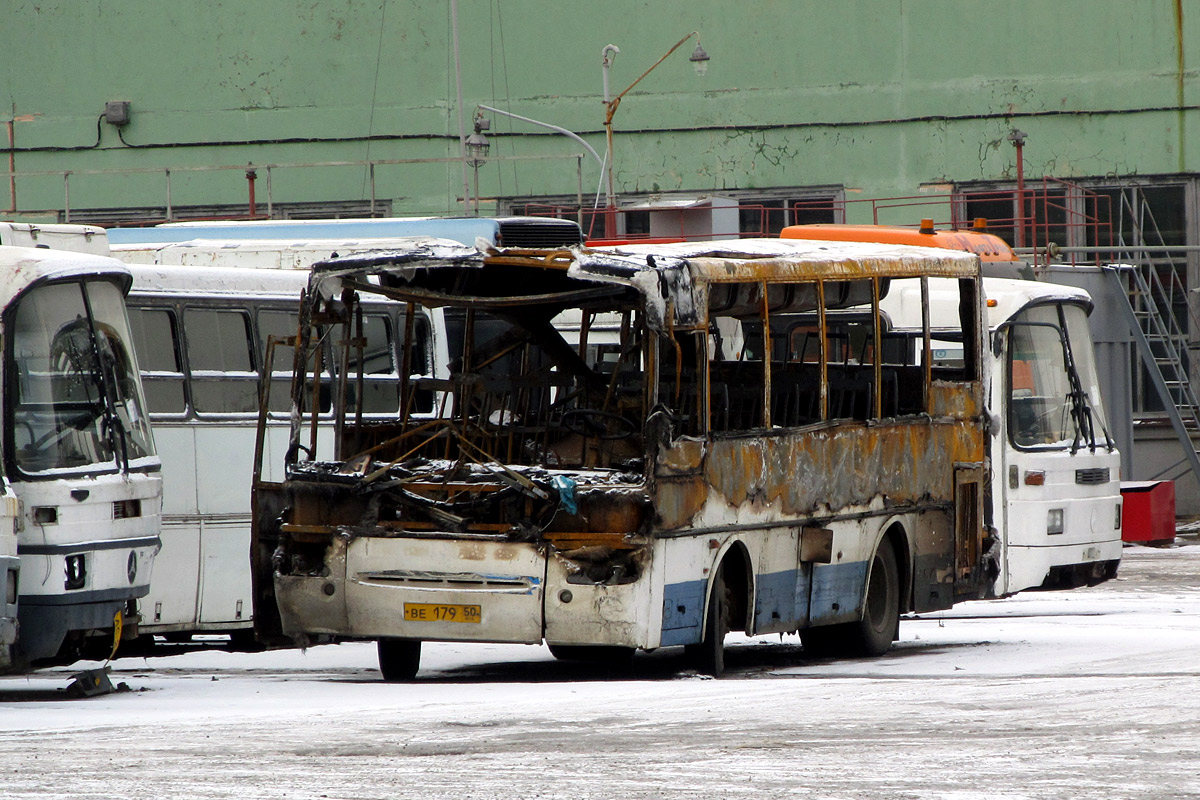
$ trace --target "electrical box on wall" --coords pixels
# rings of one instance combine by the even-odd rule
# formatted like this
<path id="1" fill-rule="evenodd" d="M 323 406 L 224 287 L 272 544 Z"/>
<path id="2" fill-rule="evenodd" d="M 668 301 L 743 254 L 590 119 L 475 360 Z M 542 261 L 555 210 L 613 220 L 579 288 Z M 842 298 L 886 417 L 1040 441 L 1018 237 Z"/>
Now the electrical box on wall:
<path id="1" fill-rule="evenodd" d="M 127 124 L 129 120 L 131 105 L 130 101 L 109 101 L 105 103 L 104 118 L 107 123 L 117 126 L 122 126 Z"/>

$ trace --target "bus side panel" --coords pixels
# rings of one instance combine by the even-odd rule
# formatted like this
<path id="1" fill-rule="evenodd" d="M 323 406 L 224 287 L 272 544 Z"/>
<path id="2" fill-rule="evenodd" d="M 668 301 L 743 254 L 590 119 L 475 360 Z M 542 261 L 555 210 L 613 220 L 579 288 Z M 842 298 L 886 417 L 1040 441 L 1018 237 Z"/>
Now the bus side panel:
<path id="1" fill-rule="evenodd" d="M 947 609 L 952 606 L 954 598 L 954 516 L 949 512 L 930 510 L 916 516 L 913 542 L 912 609 L 917 612 Z"/>
<path id="2" fill-rule="evenodd" d="M 627 583 L 603 584 L 571 581 L 572 570 L 568 561 L 553 554 L 547 561 L 545 591 L 545 640 L 551 644 L 590 644 L 650 648 L 658 646 L 658 633 L 662 626 L 661 603 L 654 602 L 653 564 L 642 562 L 642 576 Z"/>
<path id="3" fill-rule="evenodd" d="M 879 519 L 907 508 L 923 509 L 904 516 L 909 548 L 899 555 L 912 582 L 901 607 L 922 610 L 949 607 L 954 600 L 956 465 L 983 462 L 983 433 L 969 421 L 923 420 L 869 424 L 848 423 L 827 429 L 761 437 L 738 436 L 716 439 L 703 448 L 686 439 L 666 447 L 658 458 L 655 505 L 659 523 L 682 542 L 689 538 L 706 540 L 705 531 L 753 524 L 760 520 L 795 520 L 794 532 L 784 538 L 777 527 L 749 540 L 786 542 L 785 550 L 748 548 L 755 562 L 753 629 L 760 634 L 857 620 L 861 615 L 870 562 L 881 533 Z M 663 604 L 663 645 L 699 642 L 709 577 L 704 564 L 685 553 L 669 557 Z M 826 519 L 835 515 L 851 515 L 850 519 L 820 523 L 833 533 L 827 563 L 804 564 L 799 558 L 797 534 L 806 519 Z M 935 402 L 943 412 L 959 415 L 977 409 L 973 385 L 942 383 Z M 982 571 L 971 570 L 971 580 L 983 580 Z"/>
<path id="4" fill-rule="evenodd" d="M 662 608 L 660 646 L 682 645 L 698 643 L 702 640 L 703 622 L 711 569 L 714 553 L 709 549 L 707 540 L 694 537 L 660 539 L 657 544 L 662 556 Z"/>
<path id="5" fill-rule="evenodd" d="M 250 420 L 197 422 L 195 453 L 195 489 L 200 513 L 205 515 L 220 514 L 237 514 L 249 522 L 250 508 L 250 494 L 248 476 L 252 475 L 255 437 L 255 420 Z"/>
<path id="6" fill-rule="evenodd" d="M 812 591 L 809 615 L 809 624 L 814 626 L 854 621 L 861 616 L 869 562 L 864 560 L 832 564 L 818 564 L 813 568 Z"/>
<path id="7" fill-rule="evenodd" d="M 0 478 L 0 673 L 12 667 L 14 659 L 13 648 L 17 635 L 18 606 L 17 602 L 20 574 L 20 560 L 17 554 L 17 538 L 15 520 L 19 513 L 19 504 L 16 498 L 4 485 L 4 481 Z"/>
<path id="8" fill-rule="evenodd" d="M 753 621 L 755 633 L 791 632 L 807 625 L 809 612 L 808 604 L 811 581 L 811 566 L 799 563 L 800 528 L 794 527 L 781 531 L 777 529 L 745 537 L 754 567 L 755 576 Z M 755 554 L 754 542 L 761 542 L 760 553 Z"/>
<path id="9" fill-rule="evenodd" d="M 198 557 L 200 571 L 196 615 L 199 630 L 214 630 L 249 626 L 252 605 L 249 555 L 250 549 L 250 484 L 248 477 L 252 475 L 256 427 L 253 420 L 240 419 L 229 421 L 194 421 L 196 462 L 193 475 L 201 519 L 201 532 Z M 287 436 L 282 427 L 272 427 L 267 440 L 277 445 Z M 267 462 L 280 463 L 283 457 Z"/>
<path id="10" fill-rule="evenodd" d="M 200 521 L 195 517 L 175 517 L 164 515 L 162 530 L 162 549 L 157 559 L 154 578 L 148 595 L 139 602 L 143 622 L 139 631 L 144 634 L 162 633 L 190 629 L 196 621 L 200 563 Z"/>
<path id="11" fill-rule="evenodd" d="M 912 422 L 842 425 L 824 430 L 780 434 L 767 437 L 718 439 L 712 442 L 703 460 L 704 478 L 697 480 L 657 480 L 655 506 L 660 529 L 671 532 L 731 525 L 750 525 L 764 518 L 773 522 L 792 519 L 800 526 L 807 519 L 843 514 L 880 513 L 918 504 L 951 504 L 955 501 L 953 475 L 955 463 L 981 463 L 984 459 L 982 432 L 968 423 L 921 420 Z M 863 561 L 872 555 L 864 552 L 852 557 Z"/>
<path id="12" fill-rule="evenodd" d="M 157 448 L 162 462 L 163 506 L 162 550 L 157 560 L 155 575 L 148 595 L 139 602 L 142 618 L 141 633 L 148 634 L 190 629 L 196 621 L 200 574 L 200 525 L 195 476 L 196 464 L 195 428 L 186 423 L 152 418 Z"/>
<path id="13" fill-rule="evenodd" d="M 249 627 L 252 603 L 249 553 L 250 549 L 250 532 L 247 522 L 206 522 L 202 523 L 200 542 L 201 578 L 198 617 L 202 628 L 211 625 L 222 627 Z"/>

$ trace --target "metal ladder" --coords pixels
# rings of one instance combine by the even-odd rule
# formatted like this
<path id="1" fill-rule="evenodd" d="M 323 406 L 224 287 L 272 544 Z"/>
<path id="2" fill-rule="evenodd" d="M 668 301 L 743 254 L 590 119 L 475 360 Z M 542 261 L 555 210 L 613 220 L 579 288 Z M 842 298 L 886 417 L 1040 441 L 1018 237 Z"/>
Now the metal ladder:
<path id="1" fill-rule="evenodd" d="M 1169 299 L 1171 295 L 1151 263 L 1144 269 L 1128 264 L 1114 264 L 1102 268 L 1118 294 L 1129 301 L 1121 306 L 1131 329 L 1142 361 L 1172 424 L 1187 461 L 1196 477 L 1200 482 L 1200 456 L 1192 440 L 1192 432 L 1200 433 L 1200 405 L 1189 378 L 1188 336 L 1173 313 Z M 1161 306 L 1159 297 L 1167 300 L 1165 314 Z"/>

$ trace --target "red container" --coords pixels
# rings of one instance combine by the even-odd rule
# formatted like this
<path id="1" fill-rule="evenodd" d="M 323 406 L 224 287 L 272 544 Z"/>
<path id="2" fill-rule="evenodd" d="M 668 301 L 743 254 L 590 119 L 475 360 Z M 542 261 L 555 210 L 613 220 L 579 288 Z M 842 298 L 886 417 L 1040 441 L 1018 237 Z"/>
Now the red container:
<path id="1" fill-rule="evenodd" d="M 1162 544 L 1173 542 L 1175 536 L 1175 489 L 1173 481 L 1122 481 L 1121 488 L 1123 500 L 1122 523 L 1122 541 L 1127 542 Z"/>

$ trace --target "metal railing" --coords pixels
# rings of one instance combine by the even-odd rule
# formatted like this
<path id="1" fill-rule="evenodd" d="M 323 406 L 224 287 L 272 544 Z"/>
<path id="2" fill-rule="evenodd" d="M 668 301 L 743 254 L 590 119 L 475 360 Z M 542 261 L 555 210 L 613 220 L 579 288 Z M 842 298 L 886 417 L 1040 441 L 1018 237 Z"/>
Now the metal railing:
<path id="1" fill-rule="evenodd" d="M 60 213 L 63 222 L 70 222 L 72 213 L 71 194 L 72 178 L 102 176 L 162 175 L 165 219 L 143 219 L 139 224 L 153 224 L 165 221 L 174 221 L 178 204 L 172 192 L 172 176 L 187 173 L 241 172 L 246 182 L 246 214 L 224 218 L 271 218 L 275 205 L 273 179 L 277 171 L 288 170 L 360 167 L 366 169 L 371 213 L 374 214 L 378 200 L 376 173 L 377 167 L 461 163 L 464 157 L 443 158 L 381 159 L 314 162 L 284 162 L 189 166 L 10 171 L 0 172 L 0 177 L 10 183 L 10 205 L 2 213 L 11 214 Z M 63 202 L 60 209 L 21 209 L 16 201 L 16 181 L 31 178 L 62 178 Z M 578 207 L 583 208 L 583 154 L 498 156 L 489 157 L 488 162 L 525 162 L 569 159 L 576 161 Z M 266 213 L 258 213 L 257 184 L 259 173 L 265 174 L 266 196 Z M 478 197 L 473 205 L 478 209 Z"/>

